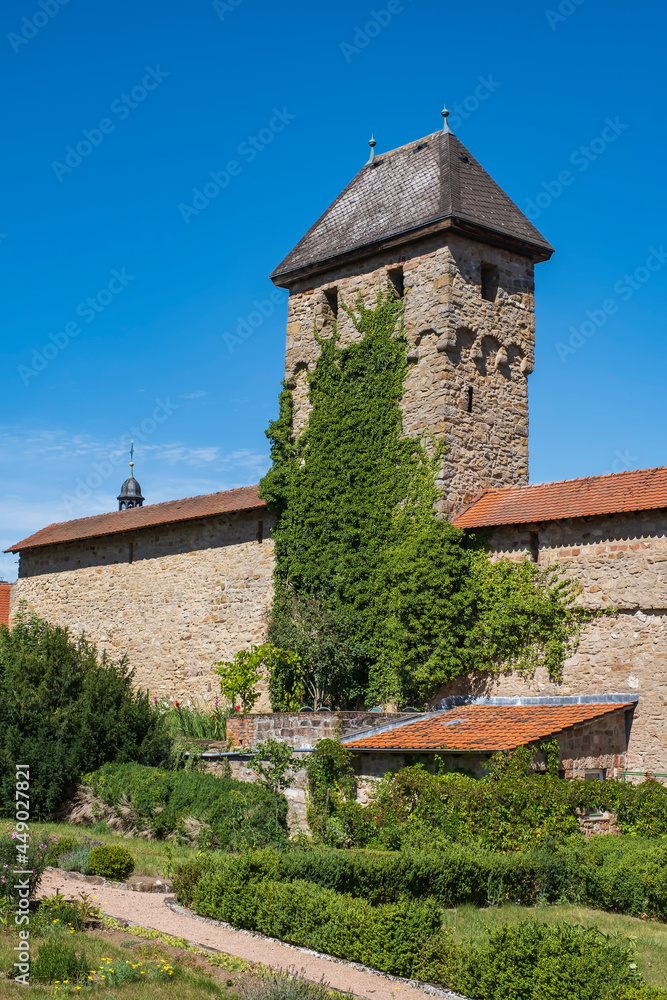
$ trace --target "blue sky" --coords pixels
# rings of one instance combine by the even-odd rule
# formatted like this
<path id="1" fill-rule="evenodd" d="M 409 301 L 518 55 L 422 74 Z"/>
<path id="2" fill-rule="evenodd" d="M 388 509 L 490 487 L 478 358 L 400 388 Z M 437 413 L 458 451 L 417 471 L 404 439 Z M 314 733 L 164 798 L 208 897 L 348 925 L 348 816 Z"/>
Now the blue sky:
<path id="1" fill-rule="evenodd" d="M 664 195 L 664 4 L 649 0 L 632 8 L 620 0 L 454 4 L 425 0 L 277 4 L 262 0 L 193 0 L 187 3 L 117 0 L 5 0 L 0 13 L 0 62 L 5 142 L 0 219 L 1 298 L 0 539 L 3 548 L 48 523 L 115 509 L 131 435 L 136 441 L 136 473 L 149 503 L 253 483 L 268 467 L 265 427 L 275 413 L 283 360 L 286 292 L 275 293 L 267 275 L 363 164 L 373 130 L 379 153 L 438 129 L 443 98 L 449 104 L 458 136 L 557 248 L 551 261 L 537 268 L 537 367 L 530 379 L 532 482 L 665 464 L 665 346 L 667 220 Z M 259 308 L 265 315 L 250 337 L 230 351 L 228 335 Z M 16 578 L 16 558 L 1 556 L 0 575 Z M 194 192 L 214 183 L 225 186 L 210 201 Z"/>

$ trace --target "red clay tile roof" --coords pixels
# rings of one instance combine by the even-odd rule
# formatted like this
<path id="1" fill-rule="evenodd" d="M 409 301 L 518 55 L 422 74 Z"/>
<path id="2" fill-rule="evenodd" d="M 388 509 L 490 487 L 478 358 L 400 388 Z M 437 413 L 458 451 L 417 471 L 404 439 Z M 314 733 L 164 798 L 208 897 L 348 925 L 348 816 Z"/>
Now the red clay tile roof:
<path id="1" fill-rule="evenodd" d="M 11 587 L 11 584 L 4 581 L 0 581 L 0 625 L 4 625 L 9 626 L 9 603 Z"/>
<path id="2" fill-rule="evenodd" d="M 30 548 L 77 540 L 102 536 L 198 518 L 266 508 L 266 502 L 258 497 L 259 486 L 250 486 L 232 490 L 144 506 L 50 525 L 9 548 L 5 552 L 18 552 Z"/>
<path id="3" fill-rule="evenodd" d="M 405 722 L 383 732 L 362 735 L 357 739 L 344 739 L 345 746 L 354 750 L 434 750 L 439 749 L 492 751 L 507 750 L 543 739 L 579 723 L 631 707 L 632 703 L 611 703 L 507 706 L 481 705 L 464 705 L 421 719 Z"/>
<path id="4" fill-rule="evenodd" d="M 473 528 L 506 524 L 519 524 L 586 516 L 667 508 L 667 467 L 648 469 L 526 486 L 486 490 L 482 492 L 456 516 L 453 522 L 459 528 Z"/>

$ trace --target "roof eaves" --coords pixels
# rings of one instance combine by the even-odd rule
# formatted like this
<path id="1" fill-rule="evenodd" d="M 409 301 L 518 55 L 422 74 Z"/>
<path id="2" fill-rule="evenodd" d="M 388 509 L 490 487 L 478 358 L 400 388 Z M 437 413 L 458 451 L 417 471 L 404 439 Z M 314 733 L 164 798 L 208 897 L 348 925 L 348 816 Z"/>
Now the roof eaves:
<path id="1" fill-rule="evenodd" d="M 364 259 L 384 251 L 445 230 L 450 230 L 472 239 L 526 256 L 537 262 L 548 260 L 555 250 L 549 245 L 534 243 L 500 230 L 485 227 L 457 215 L 437 218 L 410 228 L 405 228 L 378 239 L 323 258 L 317 258 L 295 266 L 282 267 L 292 253 L 270 274 L 271 281 L 279 287 L 287 287 L 299 280 L 306 279 L 360 259 Z"/>

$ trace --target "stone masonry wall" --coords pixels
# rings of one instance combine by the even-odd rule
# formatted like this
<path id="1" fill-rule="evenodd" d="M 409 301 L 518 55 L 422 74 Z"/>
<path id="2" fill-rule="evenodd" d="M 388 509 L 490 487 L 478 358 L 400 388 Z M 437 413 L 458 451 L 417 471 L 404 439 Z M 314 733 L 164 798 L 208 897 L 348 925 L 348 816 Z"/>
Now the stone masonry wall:
<path id="1" fill-rule="evenodd" d="M 297 713 L 270 713 L 234 714 L 227 719 L 227 736 L 231 739 L 233 748 L 254 749 L 258 743 L 271 739 L 286 742 L 297 749 L 312 748 L 321 739 L 335 739 L 380 725 L 410 717 L 408 713 L 337 711 L 333 712 Z"/>
<path id="2" fill-rule="evenodd" d="M 83 633 L 116 660 L 126 653 L 136 671 L 136 685 L 159 699 L 212 701 L 219 695 L 219 682 L 214 673 L 213 662 L 229 658 L 239 649 L 264 640 L 266 614 L 272 595 L 273 543 L 268 536 L 273 518 L 265 512 L 203 518 L 99 538 L 60 544 L 21 552 L 19 579 L 12 589 L 12 612 L 23 598 L 36 613 L 52 623 L 69 626 L 74 636 Z M 266 693 L 258 707 L 270 708 Z"/>
<path id="3" fill-rule="evenodd" d="M 596 517 L 497 529 L 490 540 L 497 557 L 505 556 L 518 559 L 537 554 L 539 566 L 560 566 L 568 576 L 578 579 L 583 589 L 578 600 L 587 607 L 613 609 L 613 613 L 596 619 L 583 630 L 578 648 L 564 665 L 562 683 L 551 680 L 542 668 L 527 680 L 513 674 L 496 677 L 481 675 L 455 681 L 439 692 L 432 704 L 439 704 L 444 696 L 462 694 L 481 696 L 528 696 L 633 693 L 639 696 L 629 741 L 627 765 L 628 770 L 667 772 L 667 515 L 662 512 Z"/>
<path id="4" fill-rule="evenodd" d="M 337 331 L 342 347 L 360 337 L 342 305 L 354 306 L 359 296 L 372 308 L 379 289 L 386 291 L 393 270 L 402 269 L 406 301 L 405 324 L 411 362 L 402 403 L 405 433 L 417 437 L 427 433 L 445 439 L 448 449 L 440 482 L 443 513 L 457 510 L 484 487 L 525 483 L 528 479 L 528 413 L 527 376 L 534 366 L 534 284 L 532 263 L 526 258 L 448 234 L 416 241 L 409 256 L 381 255 L 318 278 L 316 285 L 297 284 L 291 289 L 288 310 L 285 380 L 293 389 L 295 431 L 302 431 L 308 419 L 307 372 L 313 372 L 320 349 L 314 335 L 329 336 L 334 321 L 331 294 L 338 293 Z M 481 295 L 481 263 L 497 266 L 498 288 L 494 302 Z"/>

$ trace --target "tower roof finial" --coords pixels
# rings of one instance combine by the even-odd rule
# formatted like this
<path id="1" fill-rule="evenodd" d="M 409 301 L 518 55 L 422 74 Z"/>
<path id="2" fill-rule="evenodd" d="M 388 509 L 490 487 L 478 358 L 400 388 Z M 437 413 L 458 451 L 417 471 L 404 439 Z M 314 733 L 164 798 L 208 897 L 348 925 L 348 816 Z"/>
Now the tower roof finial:
<path id="1" fill-rule="evenodd" d="M 131 441 L 130 456 L 130 463 L 129 461 L 130 469 L 130 478 L 134 478 L 133 474 L 134 460 L 133 462 L 134 453 L 134 449 L 133 440 Z"/>
<path id="2" fill-rule="evenodd" d="M 444 104 L 442 109 L 441 114 L 443 118 L 443 125 L 442 134 L 452 134 L 447 121 L 448 117 L 450 113 L 445 104 Z"/>
<path id="3" fill-rule="evenodd" d="M 366 165 L 370 165 L 374 162 L 375 158 L 375 147 L 377 144 L 375 140 L 373 134 L 370 139 L 368 144 L 371 149 L 370 155 Z"/>

